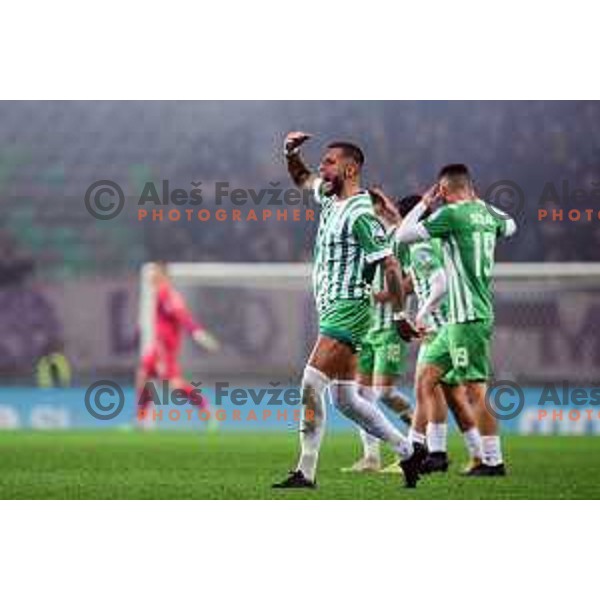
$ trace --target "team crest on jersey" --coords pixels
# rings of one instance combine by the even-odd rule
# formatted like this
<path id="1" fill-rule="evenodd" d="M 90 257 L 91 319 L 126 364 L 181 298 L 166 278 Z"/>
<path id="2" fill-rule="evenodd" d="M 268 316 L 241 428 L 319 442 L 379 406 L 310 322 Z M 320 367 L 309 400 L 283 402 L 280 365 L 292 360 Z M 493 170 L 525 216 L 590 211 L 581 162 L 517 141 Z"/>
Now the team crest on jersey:
<path id="1" fill-rule="evenodd" d="M 426 248 L 420 248 L 415 251 L 414 256 L 414 262 L 423 266 L 429 266 L 432 262 L 432 255 L 430 250 Z"/>

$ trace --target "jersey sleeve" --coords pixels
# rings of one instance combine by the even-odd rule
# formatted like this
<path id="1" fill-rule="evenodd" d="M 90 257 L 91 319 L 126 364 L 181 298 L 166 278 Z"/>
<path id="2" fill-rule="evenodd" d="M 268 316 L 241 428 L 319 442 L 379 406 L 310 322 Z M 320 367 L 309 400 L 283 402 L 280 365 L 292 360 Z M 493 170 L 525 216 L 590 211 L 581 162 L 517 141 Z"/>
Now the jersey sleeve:
<path id="1" fill-rule="evenodd" d="M 174 311 L 177 319 L 182 326 L 191 334 L 202 329 L 202 325 L 195 320 L 182 299 L 179 295 L 177 295 L 174 302 Z"/>
<path id="2" fill-rule="evenodd" d="M 500 237 L 508 237 L 513 236 L 517 229 L 516 223 L 513 218 L 505 213 L 503 218 L 497 218 L 497 235 Z"/>
<path id="3" fill-rule="evenodd" d="M 365 259 L 367 263 L 372 264 L 392 254 L 392 249 L 384 228 L 380 221 L 373 215 L 368 213 L 364 213 L 357 217 L 353 224 L 352 231 L 357 240 L 359 245 L 366 254 Z"/>
<path id="4" fill-rule="evenodd" d="M 432 238 L 437 238 L 446 237 L 455 229 L 455 221 L 453 217 L 454 213 L 451 206 L 443 206 L 422 222 L 423 225 Z"/>

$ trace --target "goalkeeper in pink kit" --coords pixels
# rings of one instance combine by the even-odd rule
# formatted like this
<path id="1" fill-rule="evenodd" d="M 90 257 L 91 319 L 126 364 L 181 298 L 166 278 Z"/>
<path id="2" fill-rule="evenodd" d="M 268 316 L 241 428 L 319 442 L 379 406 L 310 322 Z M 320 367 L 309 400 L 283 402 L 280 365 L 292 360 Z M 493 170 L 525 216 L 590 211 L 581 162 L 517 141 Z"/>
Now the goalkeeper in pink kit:
<path id="1" fill-rule="evenodd" d="M 181 294 L 172 286 L 165 263 L 154 263 L 151 268 L 151 283 L 155 297 L 154 326 L 154 340 L 142 357 L 136 380 L 137 416 L 138 423 L 142 423 L 148 418 L 147 409 L 153 399 L 152 386 L 146 385 L 153 380 L 168 381 L 171 389 L 183 390 L 193 404 L 202 410 L 206 410 L 208 406 L 206 399 L 188 382 L 183 379 L 179 359 L 183 330 L 191 335 L 192 339 L 199 345 L 210 351 L 218 351 L 219 342 L 199 323 L 192 317 Z"/>

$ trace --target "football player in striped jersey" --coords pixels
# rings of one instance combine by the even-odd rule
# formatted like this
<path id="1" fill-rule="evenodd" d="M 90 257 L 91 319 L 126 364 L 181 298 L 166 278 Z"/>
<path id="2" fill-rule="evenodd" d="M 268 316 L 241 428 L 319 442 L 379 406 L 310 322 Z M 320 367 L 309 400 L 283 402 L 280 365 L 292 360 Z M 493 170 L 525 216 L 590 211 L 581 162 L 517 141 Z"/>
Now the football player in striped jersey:
<path id="1" fill-rule="evenodd" d="M 395 324 L 402 336 L 409 338 L 417 334 L 401 313 L 403 302 L 401 272 L 381 222 L 376 218 L 370 196 L 361 186 L 361 173 L 365 157 L 359 147 L 350 142 L 333 142 L 328 145 L 321 158 L 318 174 L 311 172 L 300 156 L 300 147 L 310 136 L 302 132 L 292 132 L 286 136 L 284 149 L 288 170 L 293 181 L 298 187 L 311 189 L 320 208 L 319 224 L 314 250 L 313 287 L 319 323 L 319 334 L 307 363 L 302 380 L 303 414 L 300 431 L 301 452 L 298 465 L 287 478 L 274 486 L 280 488 L 314 488 L 316 483 L 316 469 L 325 423 L 325 393 L 329 387 L 334 405 L 346 416 L 370 434 L 387 442 L 400 459 L 407 487 L 415 487 L 426 452 L 424 445 L 411 443 L 385 416 L 378 406 L 361 397 L 355 380 L 356 352 L 370 325 L 371 315 L 369 288 L 377 267 L 382 268 L 393 309 Z"/>
<path id="2" fill-rule="evenodd" d="M 398 378 L 406 372 L 408 356 L 409 344 L 400 337 L 392 321 L 393 311 L 385 285 L 385 277 L 382 269 L 378 268 L 373 281 L 371 290 L 372 314 L 372 322 L 366 337 L 361 342 L 360 352 L 358 356 L 357 379 L 360 394 L 369 401 L 374 403 L 379 401 L 396 414 L 406 425 L 410 425 L 413 417 L 410 401 L 396 386 Z M 387 197 L 379 187 L 373 187 L 369 189 L 376 215 L 384 224 L 394 255 L 403 269 L 406 258 L 407 246 L 394 240 L 394 232 L 400 221 L 400 215 L 393 201 Z M 381 463 L 380 440 L 359 428 L 363 451 L 363 456 L 350 467 L 342 468 L 342 472 L 381 472 Z M 386 472 L 399 472 L 399 466 L 395 463 L 382 470 Z"/>

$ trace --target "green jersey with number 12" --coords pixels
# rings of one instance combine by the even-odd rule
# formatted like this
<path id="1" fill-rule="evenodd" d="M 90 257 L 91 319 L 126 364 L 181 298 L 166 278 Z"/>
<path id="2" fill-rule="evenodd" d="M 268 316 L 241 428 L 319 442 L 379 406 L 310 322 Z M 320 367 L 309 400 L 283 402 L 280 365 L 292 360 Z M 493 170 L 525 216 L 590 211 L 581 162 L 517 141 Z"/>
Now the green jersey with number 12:
<path id="1" fill-rule="evenodd" d="M 478 199 L 446 204 L 422 223 L 431 237 L 441 239 L 448 285 L 449 312 L 448 319 L 450 323 L 463 323 L 473 321 L 490 321 L 494 318 L 492 279 L 496 241 L 499 236 L 511 236 L 516 228 L 514 221 L 503 212 Z"/>

